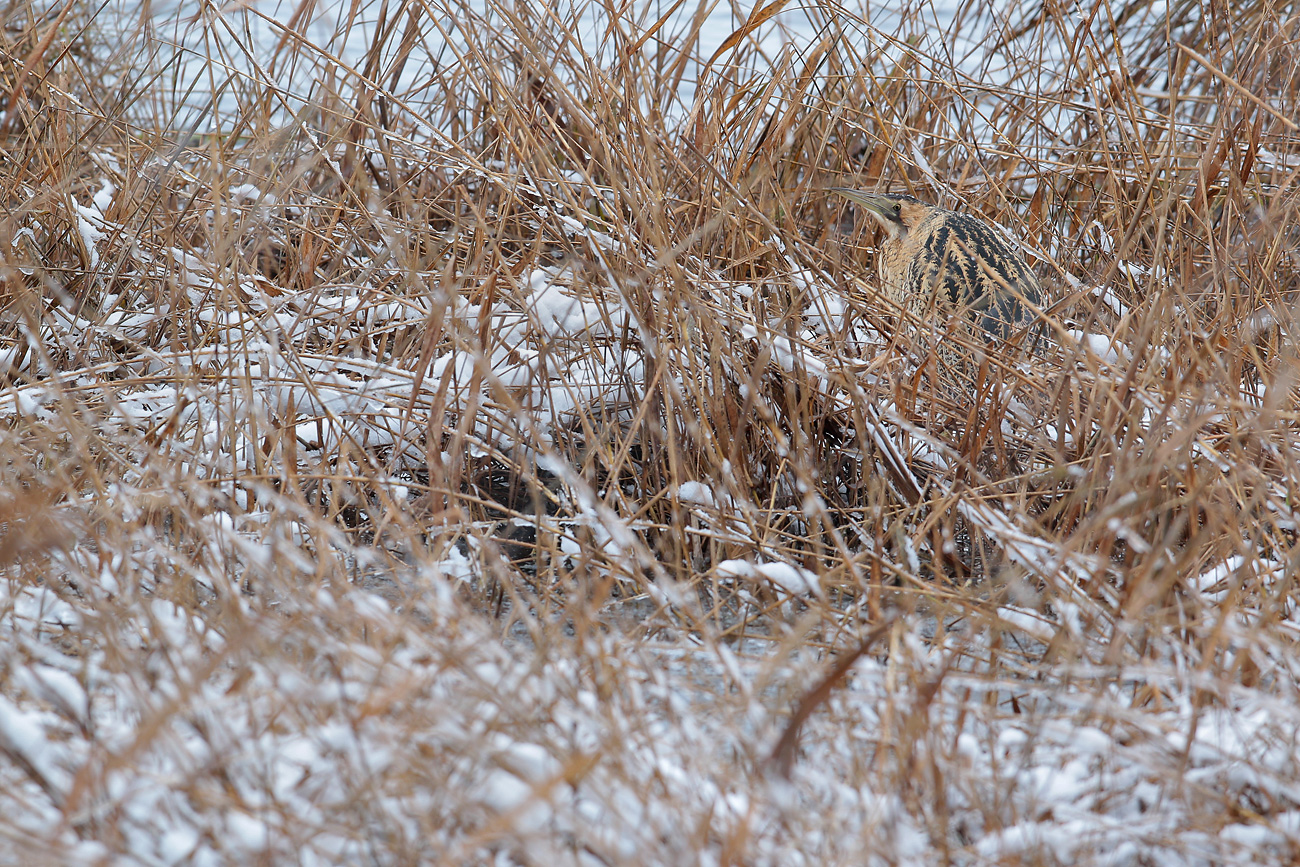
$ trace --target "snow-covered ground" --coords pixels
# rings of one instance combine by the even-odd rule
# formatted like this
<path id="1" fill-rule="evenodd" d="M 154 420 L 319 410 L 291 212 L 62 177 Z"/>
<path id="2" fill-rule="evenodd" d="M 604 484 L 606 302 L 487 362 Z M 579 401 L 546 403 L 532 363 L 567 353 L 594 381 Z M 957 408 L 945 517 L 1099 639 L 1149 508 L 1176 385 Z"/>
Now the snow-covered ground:
<path id="1" fill-rule="evenodd" d="M 1121 430 L 1121 456 L 1025 471 L 1089 480 L 1074 521 L 1097 532 L 1053 535 L 1011 496 L 969 496 L 932 482 L 933 510 L 864 495 L 846 520 L 829 520 L 831 495 L 884 490 L 890 459 L 946 479 L 956 451 L 896 397 L 885 336 L 862 314 L 843 277 L 817 258 L 812 225 L 778 235 L 776 206 L 743 226 L 764 235 L 752 274 L 697 251 L 708 224 L 656 248 L 653 217 L 622 222 L 614 183 L 594 184 L 592 164 L 556 166 L 449 146 L 430 117 L 367 152 L 373 177 L 413 165 L 410 197 L 498 208 L 450 226 L 439 211 L 407 213 L 346 172 L 348 123 L 302 147 L 322 159 L 208 169 L 202 135 L 135 167 L 133 149 L 88 141 L 60 211 L 31 183 L 14 185 L 0 264 L 17 300 L 3 336 L 0 437 L 0 862 L 20 864 L 771 864 L 1016 864 L 1201 865 L 1294 863 L 1300 850 L 1300 704 L 1297 645 L 1290 382 L 1222 395 L 1210 351 L 1194 374 L 1140 327 L 1129 288 L 1165 286 L 1167 273 L 1119 258 L 1105 285 L 1073 284 L 1110 318 L 1061 324 L 1062 361 L 1025 370 L 1110 397 L 1043 421 L 1027 401 L 1003 425 L 1007 440 L 1083 447 Z M 193 52 L 158 101 L 172 111 L 159 126 L 216 135 L 263 81 L 285 98 L 262 117 L 304 117 L 329 68 L 359 76 L 382 7 L 363 7 L 364 26 L 341 28 L 347 7 L 309 7 L 313 66 L 258 67 L 293 8 L 245 5 L 151 10 L 159 35 Z M 933 578 L 948 516 L 984 542 L 985 579 L 969 588 Z M 1005 76 L 943 30 L 960 8 L 930 5 L 903 13 L 955 56 L 952 68 Z M 816 465 L 795 405 L 850 420 L 832 451 L 859 474 Z M 791 9 L 755 35 L 773 56 L 820 38 L 813 10 Z M 706 59 L 740 24 L 733 8 L 708 4 L 695 55 Z M 576 27 L 586 57 L 617 63 L 618 42 L 591 9 Z M 647 29 L 670 4 L 631 4 L 619 20 L 627 35 Z M 428 67 L 405 65 L 388 96 L 418 102 Z M 815 687 L 875 629 L 873 642 L 823 693 Z M 528 504 L 491 496 L 495 473 L 526 489 Z M 1213 526 L 1228 542 L 1187 555 L 1197 528 Z M 1096 223 L 1090 236 L 1121 257 L 1121 230 Z M 1195 516 L 1164 525 L 1159 489 Z M 1238 498 L 1205 508 L 1194 485 Z M 466 26 L 465 8 L 420 19 Z M 431 26 L 424 61 L 448 51 Z M 917 175 L 941 173 L 916 145 Z M 896 10 L 864 11 L 883 32 Z M 745 213 L 751 190 L 717 207 Z M 482 240 L 507 220 L 528 230 Z M 332 278 L 295 283 L 294 268 Z M 555 132 L 532 116 L 517 128 Z M 1174 372 L 1144 377 L 1137 362 Z"/>

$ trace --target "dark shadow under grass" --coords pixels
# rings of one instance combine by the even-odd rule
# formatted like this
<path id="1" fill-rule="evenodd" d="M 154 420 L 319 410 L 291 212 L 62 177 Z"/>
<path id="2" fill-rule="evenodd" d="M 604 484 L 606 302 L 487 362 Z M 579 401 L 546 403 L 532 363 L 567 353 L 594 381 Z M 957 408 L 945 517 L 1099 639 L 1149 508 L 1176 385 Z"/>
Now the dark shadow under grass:
<path id="1" fill-rule="evenodd" d="M 1159 4 L 885 9 L 771 7 L 720 29 L 708 4 L 469 4 L 194 8 L 173 21 L 70 3 L 54 9 L 14 1 L 0 9 L 0 631 L 0 847 L 28 862 L 503 863 L 1286 863 L 1297 851 L 1295 620 L 1297 441 L 1297 12 L 1288 5 Z M 1014 238 L 1049 292 L 1031 343 L 984 345 L 960 323 L 910 318 L 879 294 L 872 227 L 828 188 L 896 190 L 988 219 Z"/>

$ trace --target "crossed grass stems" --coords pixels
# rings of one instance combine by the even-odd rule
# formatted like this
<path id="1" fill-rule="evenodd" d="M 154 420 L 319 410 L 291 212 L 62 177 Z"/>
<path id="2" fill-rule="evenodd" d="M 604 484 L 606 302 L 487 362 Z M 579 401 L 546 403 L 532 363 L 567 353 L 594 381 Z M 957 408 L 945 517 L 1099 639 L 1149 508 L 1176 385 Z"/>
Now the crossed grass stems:
<path id="1" fill-rule="evenodd" d="M 505 5 L 380 21 L 358 66 L 338 65 L 339 51 L 289 35 L 251 73 L 210 78 L 219 132 L 179 128 L 188 93 L 168 89 L 143 24 L 115 51 L 96 50 L 97 22 L 83 9 L 54 24 L 20 3 L 9 7 L 4 73 L 16 86 L 5 128 L 6 333 L 13 387 L 46 389 L 49 417 L 12 415 L 4 447 L 13 478 L 43 492 L 12 516 L 19 524 L 125 486 L 156 506 L 129 518 L 80 517 L 125 540 L 135 522 L 156 522 L 185 547 L 214 510 L 271 507 L 305 526 L 323 570 L 356 577 L 358 545 L 400 565 L 467 554 L 480 576 L 462 590 L 492 609 L 562 611 L 564 622 L 603 620 L 608 601 L 649 596 L 657 623 L 684 623 L 713 635 L 765 634 L 785 595 L 759 586 L 740 604 L 715 569 L 723 560 L 788 561 L 819 576 L 821 590 L 795 606 L 827 623 L 819 642 L 899 604 L 995 625 L 999 602 L 1070 600 L 1100 632 L 1141 614 L 1141 633 L 1196 634 L 1185 583 L 1234 557 L 1293 565 L 1294 369 L 1289 312 L 1296 287 L 1294 22 L 1275 19 L 1263 3 L 1232 10 L 1231 28 L 1211 27 L 1190 2 L 1159 16 L 1135 3 L 1114 20 L 1099 3 L 1084 29 L 1044 11 L 1020 19 L 974 3 L 938 34 L 920 14 L 885 31 L 845 10 L 823 17 L 810 44 L 757 42 L 769 18 L 702 67 L 701 16 L 636 21 L 590 6 L 608 41 L 598 55 L 575 40 L 579 18 Z M 946 392 L 937 345 L 965 338 L 935 322 L 910 323 L 875 294 L 871 239 L 825 188 L 884 186 L 976 212 L 1019 237 L 1049 292 L 1047 350 L 1028 359 L 981 346 L 969 386 Z M 212 392 L 220 419 L 215 458 L 190 417 L 111 425 L 125 394 L 155 388 Z M 355 412 L 323 408 L 321 370 L 337 363 L 357 389 L 385 375 L 410 384 Z M 563 334 L 536 309 L 530 278 L 543 271 L 596 318 Z M 1290 592 L 1261 568 L 1242 572 L 1233 603 L 1286 610 Z M 264 343 L 287 363 L 269 382 L 289 395 L 263 412 L 245 411 Z M 118 188 L 101 241 L 88 242 L 77 216 L 105 176 Z M 1000 36 L 979 56 L 958 35 L 978 18 Z M 319 69 L 307 95 L 274 84 L 297 63 Z M 230 49 L 215 36 L 235 18 L 208 16 L 211 59 Z M 1077 332 L 1113 337 L 1110 355 L 1083 351 Z M 423 64 L 421 29 L 446 41 L 435 64 Z M 33 532 L 11 556 L 58 544 Z M 164 311 L 132 331 L 120 314 Z M 682 495 L 696 481 L 714 493 L 712 503 Z M 261 313 L 281 302 L 288 313 L 272 326 Z"/>

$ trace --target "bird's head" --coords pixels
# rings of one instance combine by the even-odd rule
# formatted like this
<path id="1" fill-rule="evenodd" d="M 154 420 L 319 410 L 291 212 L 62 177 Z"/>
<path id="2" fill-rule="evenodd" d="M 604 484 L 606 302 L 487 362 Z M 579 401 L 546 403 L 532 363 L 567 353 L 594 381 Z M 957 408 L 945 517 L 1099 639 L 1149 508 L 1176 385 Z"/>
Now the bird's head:
<path id="1" fill-rule="evenodd" d="M 908 231 L 915 227 L 924 213 L 930 210 L 929 206 L 910 196 L 901 194 L 886 194 L 870 193 L 850 188 L 835 187 L 831 189 L 852 202 L 861 206 L 876 219 L 893 240 L 903 240 L 907 235 Z"/>

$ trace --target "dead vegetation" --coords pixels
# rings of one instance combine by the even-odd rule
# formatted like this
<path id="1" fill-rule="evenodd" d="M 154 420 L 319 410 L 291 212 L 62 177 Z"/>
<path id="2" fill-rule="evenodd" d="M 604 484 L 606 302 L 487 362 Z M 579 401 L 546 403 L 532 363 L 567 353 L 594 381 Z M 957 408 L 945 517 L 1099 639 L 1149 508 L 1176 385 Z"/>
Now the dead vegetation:
<path id="1" fill-rule="evenodd" d="M 1286 862 L 1297 850 L 1295 642 L 1296 489 L 1300 13 L 1277 4 L 963 5 L 950 13 L 771 5 L 720 42 L 706 5 L 489 3 L 303 6 L 276 19 L 259 7 L 199 7 L 170 22 L 83 6 L 10 2 L 0 15 L 0 281 L 0 619 L 9 649 L 0 659 L 5 843 L 31 863 L 108 860 L 509 863 L 863 863 L 1089 863 L 1126 846 L 1132 863 Z M 962 336 L 947 323 L 910 321 L 876 294 L 870 225 L 826 189 L 840 184 L 896 190 L 982 215 L 1019 239 L 1050 295 L 1035 353 L 983 346 L 974 380 L 953 385 L 938 348 Z M 793 777 L 794 796 L 767 788 L 778 770 Z"/>

